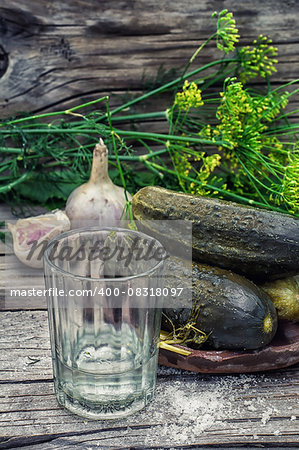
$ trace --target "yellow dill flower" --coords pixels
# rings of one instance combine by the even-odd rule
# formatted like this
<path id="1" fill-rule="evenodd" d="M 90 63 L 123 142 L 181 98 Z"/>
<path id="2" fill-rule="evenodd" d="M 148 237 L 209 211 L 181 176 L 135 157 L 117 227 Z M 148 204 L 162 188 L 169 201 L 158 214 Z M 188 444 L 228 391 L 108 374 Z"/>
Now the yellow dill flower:
<path id="1" fill-rule="evenodd" d="M 285 172 L 283 181 L 282 186 L 282 191 L 281 195 L 288 207 L 290 212 L 299 214 L 299 151 L 289 154 L 289 163 L 285 168 Z"/>
<path id="2" fill-rule="evenodd" d="M 225 142 L 224 146 L 227 158 L 233 157 L 232 152 L 240 148 L 240 146 L 245 146 L 253 151 L 260 152 L 264 145 L 271 146 L 277 145 L 277 149 L 281 148 L 278 139 L 268 138 L 263 134 L 267 129 L 266 122 L 272 122 L 279 113 L 287 104 L 289 93 L 280 94 L 276 93 L 272 93 L 265 97 L 253 96 L 244 88 L 242 83 L 237 81 L 236 78 L 228 78 L 225 82 L 225 89 L 220 99 L 220 104 L 217 110 L 216 116 L 219 121 L 215 129 L 219 131 L 219 138 Z"/>
<path id="3" fill-rule="evenodd" d="M 215 12 L 211 16 L 217 18 L 217 30 L 216 34 L 217 42 L 217 47 L 218 49 L 227 53 L 234 50 L 234 45 L 238 42 L 240 37 L 238 33 L 238 28 L 237 30 L 235 20 L 233 17 L 233 13 L 229 12 L 226 8 L 219 13 Z"/>
<path id="4" fill-rule="evenodd" d="M 203 105 L 204 103 L 201 96 L 201 91 L 198 87 L 195 82 L 191 82 L 191 85 L 187 79 L 184 83 L 182 92 L 177 93 L 175 98 L 174 105 L 178 107 L 179 110 L 183 110 L 187 111 L 192 107 L 197 108 Z"/>
<path id="5" fill-rule="evenodd" d="M 274 72 L 276 72 L 275 64 L 278 62 L 276 58 L 277 54 L 277 48 L 271 45 L 272 41 L 265 36 L 260 35 L 257 39 L 253 41 L 253 47 L 248 46 L 241 48 L 240 52 L 241 62 L 242 71 L 240 75 L 240 78 L 243 83 L 247 82 L 250 79 L 255 77 L 259 75 L 264 78 L 268 75 L 270 75 Z"/>

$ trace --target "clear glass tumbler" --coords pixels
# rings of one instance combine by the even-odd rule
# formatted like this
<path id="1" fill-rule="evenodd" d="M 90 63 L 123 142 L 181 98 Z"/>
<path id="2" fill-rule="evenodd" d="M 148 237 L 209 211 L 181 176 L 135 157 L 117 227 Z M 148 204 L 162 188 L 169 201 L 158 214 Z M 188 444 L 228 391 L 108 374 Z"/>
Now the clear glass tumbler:
<path id="1" fill-rule="evenodd" d="M 163 268 L 165 256 L 165 250 L 157 240 L 142 233 L 125 229 L 106 228 L 101 230 L 92 228 L 71 231 L 60 235 L 50 242 L 44 254 L 44 269 L 53 365 L 55 391 L 59 404 L 76 414 L 93 419 L 114 419 L 124 417 L 143 408 L 154 397 L 162 305 L 163 279 Z"/>

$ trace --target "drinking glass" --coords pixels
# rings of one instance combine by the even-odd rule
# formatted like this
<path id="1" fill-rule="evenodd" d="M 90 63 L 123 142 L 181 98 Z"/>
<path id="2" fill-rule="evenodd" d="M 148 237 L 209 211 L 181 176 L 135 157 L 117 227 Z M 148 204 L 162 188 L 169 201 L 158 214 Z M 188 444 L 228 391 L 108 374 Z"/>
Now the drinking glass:
<path id="1" fill-rule="evenodd" d="M 163 273 L 165 250 L 157 240 L 140 232 L 127 229 L 111 228 L 100 229 L 90 228 L 71 231 L 62 234 L 51 241 L 44 252 L 44 270 L 53 366 L 55 392 L 59 404 L 74 413 L 91 419 L 114 419 L 124 417 L 143 408 L 154 397 L 162 305 Z"/>

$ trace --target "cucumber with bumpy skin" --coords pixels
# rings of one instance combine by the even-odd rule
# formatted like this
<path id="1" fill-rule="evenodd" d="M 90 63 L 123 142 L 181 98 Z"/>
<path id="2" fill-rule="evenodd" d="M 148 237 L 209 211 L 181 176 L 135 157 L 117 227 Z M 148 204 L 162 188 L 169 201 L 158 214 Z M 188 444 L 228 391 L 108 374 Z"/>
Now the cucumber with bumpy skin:
<path id="1" fill-rule="evenodd" d="M 260 285 L 260 288 L 265 291 L 272 301 L 277 310 L 278 318 L 283 319 L 290 320 L 295 322 L 299 322 L 299 275 L 296 277 L 291 277 L 278 280 L 271 281 L 264 284 Z"/>
<path id="2" fill-rule="evenodd" d="M 170 238 L 159 231 L 158 220 L 184 219 L 192 222 L 192 251 L 193 259 L 197 261 L 231 270 L 244 275 L 248 278 L 263 280 L 271 278 L 281 278 L 299 272 L 299 219 L 291 215 L 259 209 L 217 199 L 202 197 L 171 191 L 164 188 L 149 186 L 142 189 L 133 196 L 132 204 L 134 218 L 142 223 L 145 231 L 147 227 L 146 221 L 151 219 L 151 229 L 156 219 L 158 224 L 156 230 L 150 229 L 150 234 L 155 233 L 159 240 Z"/>
<path id="3" fill-rule="evenodd" d="M 162 329 L 173 333 L 174 338 L 178 336 L 182 339 L 181 343 L 195 348 L 201 344 L 202 332 L 205 332 L 206 339 L 204 344 L 216 349 L 235 349 L 248 350 L 257 349 L 270 343 L 274 336 L 277 328 L 277 316 L 275 308 L 269 297 L 253 283 L 242 276 L 238 275 L 226 270 L 201 264 L 193 263 L 193 268 L 189 272 L 188 277 L 184 276 L 183 284 L 188 282 L 187 278 L 192 279 L 192 308 L 180 307 L 179 298 L 171 308 L 169 304 L 163 309 Z M 165 271 L 182 273 L 185 269 L 184 260 L 171 257 L 166 263 Z"/>

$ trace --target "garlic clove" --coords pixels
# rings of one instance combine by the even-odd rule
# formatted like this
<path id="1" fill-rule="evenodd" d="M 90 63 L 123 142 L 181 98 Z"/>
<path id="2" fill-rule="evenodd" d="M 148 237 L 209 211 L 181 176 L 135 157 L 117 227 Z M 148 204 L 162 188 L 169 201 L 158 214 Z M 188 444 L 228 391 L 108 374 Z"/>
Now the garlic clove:
<path id="1" fill-rule="evenodd" d="M 58 210 L 50 213 L 18 220 L 15 224 L 8 223 L 8 227 L 12 235 L 14 252 L 18 259 L 27 266 L 34 268 L 43 268 L 43 253 L 48 243 L 52 238 L 61 233 L 70 229 L 70 222 L 65 212 Z"/>
<path id="2" fill-rule="evenodd" d="M 97 226 L 101 227 L 110 226 L 118 226 L 123 215 L 126 204 L 126 200 L 125 193 L 123 188 L 115 185 L 110 178 L 108 174 L 108 150 L 101 138 L 99 142 L 95 147 L 93 153 L 93 159 L 91 172 L 89 181 L 76 188 L 70 195 L 67 201 L 66 208 L 66 212 L 71 222 L 71 229 L 87 226 Z M 127 193 L 128 200 L 131 200 L 131 195 Z"/>

